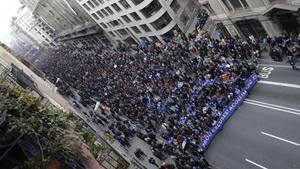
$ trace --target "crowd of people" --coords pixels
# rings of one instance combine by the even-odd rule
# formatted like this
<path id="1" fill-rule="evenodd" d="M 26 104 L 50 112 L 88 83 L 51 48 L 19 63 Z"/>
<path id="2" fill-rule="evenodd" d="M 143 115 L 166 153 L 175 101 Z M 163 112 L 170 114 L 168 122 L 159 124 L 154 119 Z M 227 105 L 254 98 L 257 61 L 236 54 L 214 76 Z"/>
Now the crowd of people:
<path id="1" fill-rule="evenodd" d="M 203 139 L 204 134 L 214 126 L 227 106 L 243 88 L 246 80 L 255 71 L 254 54 L 258 47 L 258 43 L 255 39 L 249 38 L 245 40 L 235 39 L 228 37 L 222 37 L 218 39 L 211 38 L 209 34 L 202 30 L 205 20 L 200 17 L 201 23 L 197 25 L 197 29 L 187 37 L 179 31 L 175 31 L 172 39 L 164 44 L 160 42 L 146 42 L 141 45 L 132 46 L 120 43 L 116 48 L 108 46 L 84 45 L 80 47 L 65 45 L 57 49 L 50 50 L 46 58 L 37 62 L 38 67 L 46 73 L 49 79 L 59 87 L 59 92 L 66 96 L 72 96 L 72 90 L 76 90 L 80 97 L 82 105 L 86 106 L 95 104 L 95 100 L 110 108 L 113 117 L 126 116 L 131 122 L 142 126 L 146 133 L 145 139 L 154 149 L 159 148 L 164 154 L 175 156 L 176 167 L 182 169 L 188 168 L 201 169 L 209 168 L 209 165 L 205 159 L 200 144 Z M 165 140 L 164 144 L 155 144 L 159 138 Z M 124 133 L 117 134 L 126 136 L 132 134 Z M 151 159 L 152 164 L 156 166 L 155 160 Z"/>
<path id="2" fill-rule="evenodd" d="M 296 35 L 292 34 L 288 35 L 287 34 L 282 37 L 273 38 L 267 37 L 266 40 L 267 43 L 270 48 L 269 56 L 275 61 L 282 62 L 284 57 L 287 57 L 287 63 L 288 63 L 292 66 L 293 70 L 299 70 L 299 68 L 297 68 L 297 62 L 299 62 L 300 52 L 300 47 L 299 49 L 300 43 L 300 34 L 298 35 Z"/>

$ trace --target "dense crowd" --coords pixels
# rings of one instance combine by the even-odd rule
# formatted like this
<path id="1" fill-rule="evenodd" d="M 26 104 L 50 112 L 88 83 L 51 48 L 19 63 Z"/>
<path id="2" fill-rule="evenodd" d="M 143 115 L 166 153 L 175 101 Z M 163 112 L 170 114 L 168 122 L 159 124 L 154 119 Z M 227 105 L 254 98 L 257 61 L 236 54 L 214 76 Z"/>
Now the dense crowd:
<path id="1" fill-rule="evenodd" d="M 273 38 L 275 39 L 268 37 L 266 38 L 266 42 L 270 48 L 269 54 L 271 58 L 275 61 L 281 62 L 285 56 L 287 59 L 287 63 L 288 63 L 292 66 L 293 70 L 299 70 L 299 68 L 297 68 L 297 62 L 299 62 L 300 52 L 300 47 L 299 49 L 300 43 L 300 34 L 298 35 L 291 34 L 289 35 L 288 36 L 287 34 L 281 37 L 279 37 Z"/>
<path id="2" fill-rule="evenodd" d="M 205 23 L 204 18 L 194 32 L 187 37 L 179 31 L 174 31 L 174 36 L 171 41 L 164 44 L 157 42 L 143 42 L 142 45 L 131 46 L 124 44 L 120 44 L 115 48 L 106 46 L 84 45 L 80 47 L 75 47 L 71 45 L 66 45 L 54 50 L 49 51 L 46 59 L 42 59 L 38 64 L 52 82 L 57 84 L 61 93 L 67 96 L 72 95 L 71 88 L 76 90 L 80 96 L 80 101 L 84 106 L 95 105 L 95 100 L 110 108 L 113 117 L 125 116 L 133 123 L 141 125 L 146 132 L 145 140 L 154 148 L 160 149 L 165 154 L 175 156 L 176 167 L 184 169 L 189 168 L 197 169 L 210 167 L 203 156 L 203 152 L 199 146 L 205 133 L 213 127 L 221 115 L 224 109 L 242 89 L 246 80 L 255 70 L 255 66 L 252 62 L 254 53 L 259 47 L 258 41 L 250 37 L 245 41 L 228 37 L 213 40 L 207 32 L 200 29 Z M 121 142 L 135 131 L 123 124 L 116 123 L 120 127 L 111 126 L 112 134 Z M 158 138 L 164 139 L 165 143 L 161 145 L 156 144 Z M 153 165 L 156 162 L 152 160 Z"/>

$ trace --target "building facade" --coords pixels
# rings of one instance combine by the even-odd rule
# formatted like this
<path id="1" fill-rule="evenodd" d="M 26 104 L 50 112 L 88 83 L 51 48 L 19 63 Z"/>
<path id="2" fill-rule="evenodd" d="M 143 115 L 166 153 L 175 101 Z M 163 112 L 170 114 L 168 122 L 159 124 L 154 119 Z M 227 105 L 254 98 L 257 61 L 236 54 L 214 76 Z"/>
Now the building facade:
<path id="1" fill-rule="evenodd" d="M 29 9 L 27 8 L 23 8 L 18 14 L 16 18 L 14 19 L 13 24 L 13 29 L 14 33 L 18 35 L 23 41 L 27 42 L 32 45 L 37 45 L 46 47 L 55 47 L 56 44 L 53 40 L 54 35 L 54 31 L 41 20 L 33 15 Z"/>
<path id="2" fill-rule="evenodd" d="M 297 34 L 300 33 L 300 15 L 299 11 L 300 5 L 300 0 L 199 0 L 199 2 L 209 13 L 212 19 L 216 25 L 218 30 L 222 32 L 226 35 L 230 35 L 234 37 L 248 37 L 250 34 L 256 37 L 267 36 L 273 37 L 280 36 L 285 33 L 293 33 Z"/>
<path id="3" fill-rule="evenodd" d="M 37 18 L 39 18 L 45 22 L 48 25 L 54 29 L 55 35 L 55 41 L 60 42 L 73 42 L 74 40 L 79 41 L 83 41 L 87 42 L 96 41 L 100 44 L 101 43 L 109 43 L 109 41 L 106 37 L 103 31 L 93 20 L 82 8 L 75 0 L 20 0 L 20 2 L 29 8 Z"/>
<path id="4" fill-rule="evenodd" d="M 171 36 L 173 30 L 179 30 L 187 34 L 191 31 L 195 24 L 199 9 L 199 5 L 196 0 L 76 0 L 91 17 L 95 20 L 114 42 L 126 42 L 133 43 L 138 42 L 141 40 L 152 40 L 164 42 L 168 36 Z"/>

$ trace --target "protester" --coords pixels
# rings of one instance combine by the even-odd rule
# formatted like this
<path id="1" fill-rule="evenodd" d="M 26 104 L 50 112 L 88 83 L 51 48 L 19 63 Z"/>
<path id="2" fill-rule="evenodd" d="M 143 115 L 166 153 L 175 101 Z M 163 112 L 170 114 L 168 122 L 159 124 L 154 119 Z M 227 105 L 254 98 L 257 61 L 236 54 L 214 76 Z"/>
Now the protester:
<path id="1" fill-rule="evenodd" d="M 95 121 L 104 125 L 109 123 L 109 118 L 113 118 L 117 122 L 109 125 L 109 133 L 124 146 L 130 146 L 130 139 L 136 134 L 152 146 L 153 152 L 162 159 L 167 155 L 175 156 L 175 161 L 177 168 L 198 168 L 205 169 L 210 167 L 204 158 L 203 151 L 199 145 L 203 139 L 204 134 L 212 128 L 219 119 L 227 105 L 237 96 L 244 86 L 245 82 L 255 69 L 251 64 L 253 57 L 254 51 L 259 50 L 255 38 L 251 36 L 246 40 L 235 39 L 222 35 L 219 40 L 211 38 L 209 34 L 202 30 L 208 16 L 204 13 L 198 16 L 199 22 L 196 26 L 196 30 L 187 37 L 179 31 L 174 31 L 174 36 L 165 43 L 144 41 L 135 47 L 120 43 L 116 48 L 110 48 L 106 46 L 86 45 L 75 47 L 71 45 L 66 45 L 44 54 L 45 58 L 36 63 L 47 75 L 50 80 L 58 86 L 59 92 L 68 97 L 74 97 L 74 90 L 80 97 L 80 102 L 85 106 L 94 105 L 96 100 L 109 109 L 109 113 L 99 117 Z M 137 157 L 143 157 L 141 151 L 136 151 Z M 281 57 L 274 50 L 273 57 L 277 58 Z M 132 124 L 140 125 L 138 132 Z M 121 120 L 124 115 L 129 121 Z M 164 138 L 164 144 L 158 141 Z M 151 160 L 153 165 L 157 165 L 155 161 Z M 272 40 L 268 39 L 270 46 Z M 92 112 L 88 114 L 95 116 Z"/>

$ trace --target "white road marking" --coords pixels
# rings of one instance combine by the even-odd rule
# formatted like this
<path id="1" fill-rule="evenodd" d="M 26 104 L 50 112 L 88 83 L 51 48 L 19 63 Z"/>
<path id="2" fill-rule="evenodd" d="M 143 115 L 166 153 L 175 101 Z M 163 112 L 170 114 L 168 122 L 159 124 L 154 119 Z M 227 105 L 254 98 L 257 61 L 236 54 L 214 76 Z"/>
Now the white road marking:
<path id="1" fill-rule="evenodd" d="M 255 103 L 247 101 L 243 102 L 245 103 L 257 106 L 266 108 L 270 109 L 284 112 L 295 115 L 300 116 L 300 113 L 299 113 L 292 111 L 279 108 L 273 107 L 266 105 Z"/>
<path id="2" fill-rule="evenodd" d="M 244 100 L 250 102 L 264 105 L 271 106 L 278 108 L 292 111 L 299 112 L 300 114 L 300 110 L 298 109 L 291 108 L 283 106 L 273 104 L 259 101 L 250 99 L 246 99 Z"/>
<path id="3" fill-rule="evenodd" d="M 263 166 L 248 159 L 245 159 L 245 161 L 249 162 L 247 163 L 251 163 L 251 164 L 256 166 L 262 169 L 269 169 Z"/>
<path id="4" fill-rule="evenodd" d="M 292 68 L 292 66 L 285 65 L 281 65 L 267 64 L 260 64 L 257 66 L 262 67 L 267 67 L 265 66 L 270 67 L 286 68 Z"/>
<path id="5" fill-rule="evenodd" d="M 259 81 L 258 82 L 258 83 L 265 84 L 273 85 L 278 86 L 288 87 L 292 88 L 296 88 L 300 89 L 300 85 L 295 84 L 283 83 L 278 82 L 266 81 L 261 80 Z"/>
<path id="6" fill-rule="evenodd" d="M 284 142 L 289 143 L 296 146 L 300 146 L 300 144 L 292 141 L 290 141 L 280 137 L 272 135 L 273 134 L 266 133 L 262 131 L 261 130 L 261 134 L 274 138 L 278 140 L 280 140 Z"/>

